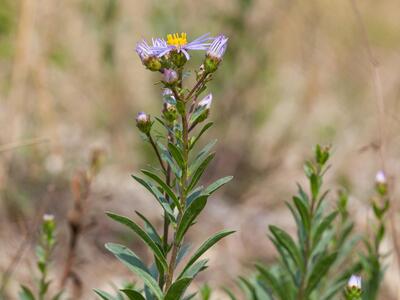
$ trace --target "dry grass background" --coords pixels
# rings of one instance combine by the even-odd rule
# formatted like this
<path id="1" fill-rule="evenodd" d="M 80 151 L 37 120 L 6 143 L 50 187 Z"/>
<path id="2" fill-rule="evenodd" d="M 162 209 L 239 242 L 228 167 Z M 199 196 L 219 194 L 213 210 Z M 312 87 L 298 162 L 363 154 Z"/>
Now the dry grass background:
<path id="1" fill-rule="evenodd" d="M 34 236 L 35 218 L 41 211 L 55 213 L 58 222 L 59 242 L 53 274 L 57 282 L 64 264 L 68 237 L 67 212 L 73 204 L 69 181 L 79 169 L 86 168 L 92 149 L 103 149 L 107 160 L 92 184 L 85 217 L 86 226 L 79 241 L 75 270 L 79 271 L 83 286 L 83 299 L 93 299 L 92 288 L 108 288 L 130 274 L 102 248 L 105 241 L 124 241 L 146 256 L 141 244 L 105 217 L 104 210 L 127 213 L 139 210 L 154 221 L 161 215 L 155 204 L 128 175 L 151 160 L 147 146 L 143 146 L 134 127 L 134 114 L 141 109 L 156 115 L 159 109 L 159 86 L 152 85 L 156 78 L 142 67 L 134 52 L 135 43 L 140 39 L 176 31 L 187 31 L 191 37 L 205 32 L 226 33 L 230 38 L 230 46 L 222 68 L 211 88 L 216 101 L 211 115 L 216 124 L 210 135 L 219 139 L 216 159 L 206 180 L 229 174 L 235 175 L 235 181 L 211 200 L 200 222 L 190 236 L 195 245 L 211 233 L 225 227 L 240 230 L 237 234 L 223 242 L 210 253 L 212 268 L 200 278 L 215 287 L 230 283 L 240 274 L 246 274 L 254 260 L 272 261 L 275 253 L 266 237 L 267 224 L 274 223 L 290 229 L 293 225 L 283 204 L 295 190 L 295 181 L 302 181 L 302 161 L 308 157 L 314 143 L 332 143 L 334 151 L 333 166 L 328 177 L 333 202 L 337 187 L 344 186 L 351 193 L 351 209 L 359 230 L 368 229 L 369 212 L 367 206 L 375 172 L 382 167 L 380 156 L 382 148 L 386 167 L 392 183 L 397 182 L 399 173 L 400 83 L 400 3 L 396 0 L 356 1 L 374 54 L 379 63 L 384 114 L 380 114 L 375 95 L 375 78 L 362 33 L 349 0 L 328 1 L 260 0 L 148 1 L 128 0 L 0 0 L 0 191 L 0 273 L 4 272 L 18 248 L 27 236 Z M 28 238 L 27 247 L 9 281 L 10 294 L 15 293 L 19 281 L 29 284 L 33 268 L 32 240 Z M 399 299 L 399 270 L 396 266 L 390 235 L 386 242 L 389 267 L 381 299 Z M 395 209 L 399 194 L 395 184 L 392 198 Z M 379 116 L 384 129 L 383 136 L 379 128 Z M 397 222 L 398 214 L 396 210 L 393 215 Z M 380 147 L 383 138 L 385 148 Z"/>

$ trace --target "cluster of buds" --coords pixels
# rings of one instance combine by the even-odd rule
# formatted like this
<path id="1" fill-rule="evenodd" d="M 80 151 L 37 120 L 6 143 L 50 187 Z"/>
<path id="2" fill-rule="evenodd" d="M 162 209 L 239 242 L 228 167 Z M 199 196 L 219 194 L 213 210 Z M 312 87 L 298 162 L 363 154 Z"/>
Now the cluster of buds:
<path id="1" fill-rule="evenodd" d="M 205 58 L 197 75 L 198 80 L 202 78 L 203 84 L 209 80 L 208 75 L 215 72 L 218 68 L 226 51 L 228 43 L 228 38 L 222 34 L 212 38 L 208 33 L 202 36 L 189 42 L 186 33 L 176 34 L 168 34 L 166 39 L 160 38 L 153 38 L 150 43 L 144 40 L 138 43 L 136 47 L 136 51 L 144 66 L 151 71 L 156 71 L 162 74 L 161 82 L 165 88 L 163 95 L 164 100 L 162 113 L 165 120 L 171 125 L 177 118 L 178 113 L 182 113 L 182 107 L 184 104 L 178 99 L 173 96 L 182 93 L 181 87 L 182 79 L 182 68 L 190 58 L 189 52 L 194 51 L 205 51 Z M 194 109 L 195 120 L 192 125 L 198 124 L 203 121 L 208 117 L 212 100 L 212 95 L 210 94 L 196 105 L 191 108 Z M 136 124 L 141 132 L 147 135 L 149 134 L 152 126 L 152 122 L 149 115 L 143 112 L 139 112 L 136 118 Z"/>
<path id="2" fill-rule="evenodd" d="M 356 275 L 352 275 L 349 280 L 346 287 L 345 294 L 346 300 L 361 300 L 362 290 L 362 279 L 361 277 Z"/>

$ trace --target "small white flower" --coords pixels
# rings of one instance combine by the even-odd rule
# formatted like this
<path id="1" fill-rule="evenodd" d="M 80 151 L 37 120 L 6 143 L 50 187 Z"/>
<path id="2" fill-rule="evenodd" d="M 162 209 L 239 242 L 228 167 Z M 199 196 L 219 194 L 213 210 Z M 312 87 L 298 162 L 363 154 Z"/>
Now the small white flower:
<path id="1" fill-rule="evenodd" d="M 54 216 L 51 214 L 44 214 L 43 216 L 43 220 L 46 222 L 50 222 L 54 220 Z"/>
<path id="2" fill-rule="evenodd" d="M 387 181 L 386 176 L 384 172 L 385 171 L 380 170 L 382 171 L 379 171 L 376 175 L 375 179 L 378 184 L 386 184 Z"/>
<path id="3" fill-rule="evenodd" d="M 350 288 L 354 288 L 361 289 L 362 285 L 362 280 L 361 276 L 353 275 L 352 275 L 349 280 L 347 286 Z"/>
<path id="4" fill-rule="evenodd" d="M 206 109 L 210 109 L 211 108 L 212 100 L 212 95 L 211 93 L 209 94 L 202 99 L 198 104 L 199 107 L 206 107 Z"/>

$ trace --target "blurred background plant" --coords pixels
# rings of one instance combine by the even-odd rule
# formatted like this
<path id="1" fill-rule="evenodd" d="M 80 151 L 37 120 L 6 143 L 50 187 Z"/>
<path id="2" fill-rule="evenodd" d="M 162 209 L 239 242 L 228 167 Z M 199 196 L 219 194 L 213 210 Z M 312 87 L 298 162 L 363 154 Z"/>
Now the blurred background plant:
<path id="1" fill-rule="evenodd" d="M 143 70 L 135 57 L 134 44 L 143 37 L 161 36 L 169 32 L 186 31 L 193 37 L 205 31 L 226 33 L 230 38 L 230 47 L 217 80 L 210 86 L 219 100 L 211 116 L 219 121 L 208 134 L 219 139 L 215 163 L 206 174 L 205 183 L 211 182 L 218 174 L 233 174 L 237 182 L 219 192 L 206 210 L 207 220 L 199 230 L 192 231 L 190 239 L 198 243 L 217 228 L 235 228 L 242 232 L 219 245 L 208 255 L 218 263 L 205 277 L 199 277 L 199 284 L 207 279 L 212 287 L 228 284 L 257 260 L 272 263 L 277 254 L 264 234 L 268 224 L 275 224 L 293 234 L 296 227 L 283 202 L 295 193 L 295 185 L 287 186 L 301 177 L 301 164 L 314 143 L 329 143 L 333 145 L 333 170 L 327 174 L 326 181 L 330 187 L 344 186 L 350 196 L 347 207 L 357 233 L 367 231 L 373 212 L 369 209 L 370 179 L 381 166 L 381 143 L 374 81 L 359 25 L 348 0 L 338 1 L 243 0 L 199 1 L 74 0 L 67 1 L 1 0 L 0 6 L 0 119 L 5 129 L 0 132 L 0 190 L 1 194 L 0 273 L 5 272 L 10 261 L 36 216 L 36 210 L 48 202 L 58 221 L 60 250 L 68 241 L 67 212 L 73 204 L 69 181 L 76 169 L 85 164 L 93 147 L 103 147 L 109 159 L 91 185 L 91 212 L 98 224 L 79 243 L 80 259 L 79 266 L 84 295 L 92 295 L 91 286 L 110 288 L 110 282 L 121 283 L 128 273 L 102 248 L 105 242 L 116 236 L 128 243 L 127 232 L 103 218 L 103 210 L 121 211 L 132 202 L 153 221 L 159 217 L 152 203 L 140 187 L 133 184 L 127 174 L 153 159 L 131 129 L 135 112 L 141 109 L 150 111 L 157 107 L 159 88 L 152 86 L 155 77 Z M 399 71 L 400 23 L 397 0 L 357 2 L 370 46 L 379 65 L 381 91 L 385 104 L 383 117 L 385 149 L 383 158 L 388 181 L 395 183 L 398 179 L 399 127 Z M 382 299 L 398 299 L 399 273 L 394 253 L 393 229 L 398 226 L 397 209 L 398 188 L 394 183 L 390 192 L 391 205 L 386 217 L 395 223 L 388 226 L 380 248 L 388 261 Z M 7 288 L 15 296 L 19 287 L 17 283 L 29 278 L 29 256 L 26 251 Z M 130 241 L 130 246 L 141 249 L 138 241 Z M 212 297 L 224 297 L 215 290 Z M 65 258 L 66 252 L 56 256 Z"/>

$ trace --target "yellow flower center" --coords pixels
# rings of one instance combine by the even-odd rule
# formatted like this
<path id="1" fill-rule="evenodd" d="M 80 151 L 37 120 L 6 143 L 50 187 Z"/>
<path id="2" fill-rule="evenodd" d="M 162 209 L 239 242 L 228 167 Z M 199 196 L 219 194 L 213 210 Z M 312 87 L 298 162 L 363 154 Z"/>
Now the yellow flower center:
<path id="1" fill-rule="evenodd" d="M 186 45 L 187 43 L 187 34 L 183 32 L 182 32 L 180 36 L 178 33 L 172 34 L 168 34 L 167 37 L 167 44 L 170 45 L 177 47 L 181 47 Z"/>

